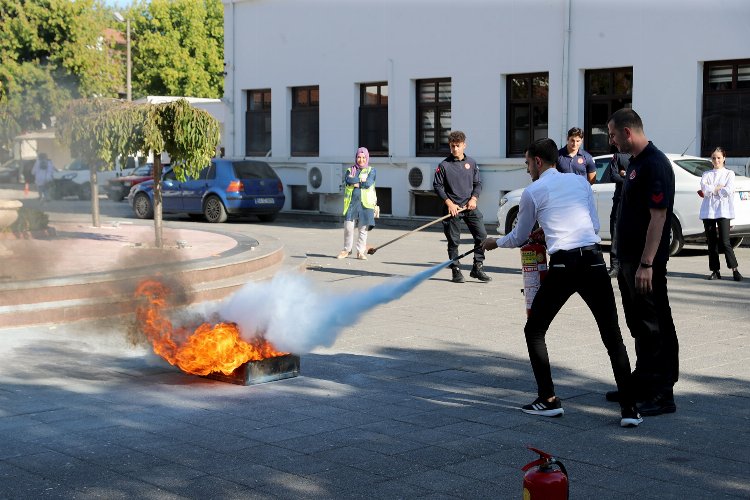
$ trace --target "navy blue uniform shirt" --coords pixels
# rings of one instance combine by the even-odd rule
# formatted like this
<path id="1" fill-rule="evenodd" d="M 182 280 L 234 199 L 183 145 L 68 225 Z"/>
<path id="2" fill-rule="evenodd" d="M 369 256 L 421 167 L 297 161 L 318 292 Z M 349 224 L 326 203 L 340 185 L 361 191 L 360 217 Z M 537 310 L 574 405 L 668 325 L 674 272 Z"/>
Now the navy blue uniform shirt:
<path id="1" fill-rule="evenodd" d="M 674 172 L 671 163 L 665 155 L 650 142 L 638 156 L 631 157 L 623 184 L 620 212 L 617 222 L 617 255 L 620 261 L 635 263 L 640 261 L 645 246 L 647 229 L 650 221 L 650 208 L 667 209 L 667 215 L 658 249 L 653 261 L 656 264 L 666 264 L 669 258 L 669 238 L 673 209 L 675 186 Z"/>
<path id="2" fill-rule="evenodd" d="M 433 184 L 434 191 L 443 200 L 449 199 L 459 206 L 465 206 L 472 196 L 479 197 L 482 187 L 478 168 L 475 160 L 464 154 L 464 159 L 459 160 L 451 154 L 440 163 L 435 172 Z"/>
<path id="3" fill-rule="evenodd" d="M 578 151 L 573 157 L 569 156 L 566 145 L 558 151 L 557 170 L 563 173 L 574 173 L 582 176 L 587 177 L 587 174 L 596 171 L 596 165 L 591 155 L 580 147 Z"/>

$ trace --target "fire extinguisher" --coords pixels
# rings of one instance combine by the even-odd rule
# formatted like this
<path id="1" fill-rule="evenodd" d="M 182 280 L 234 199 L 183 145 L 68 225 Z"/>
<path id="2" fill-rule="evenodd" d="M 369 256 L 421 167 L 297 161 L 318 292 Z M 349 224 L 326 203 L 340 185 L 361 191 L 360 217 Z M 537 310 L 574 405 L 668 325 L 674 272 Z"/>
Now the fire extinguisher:
<path id="1" fill-rule="evenodd" d="M 548 270 L 547 261 L 546 248 L 543 244 L 530 239 L 521 249 L 522 272 L 524 288 L 523 293 L 525 297 L 527 316 L 530 314 L 532 304 L 535 296 Z"/>
<path id="2" fill-rule="evenodd" d="M 545 452 L 532 447 L 528 447 L 529 450 L 539 454 L 540 458 L 522 467 L 522 471 L 525 471 L 523 482 L 523 500 L 567 500 L 569 497 L 569 485 L 567 472 L 563 464 L 549 454 Z"/>

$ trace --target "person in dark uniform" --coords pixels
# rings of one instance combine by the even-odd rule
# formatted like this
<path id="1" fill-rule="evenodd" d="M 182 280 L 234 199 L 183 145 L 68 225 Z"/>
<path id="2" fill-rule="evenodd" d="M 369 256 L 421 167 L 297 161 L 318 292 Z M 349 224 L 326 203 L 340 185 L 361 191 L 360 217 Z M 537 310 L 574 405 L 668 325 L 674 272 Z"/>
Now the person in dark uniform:
<path id="1" fill-rule="evenodd" d="M 619 272 L 619 261 L 617 257 L 616 244 L 617 239 L 616 224 L 620 202 L 624 176 L 630 161 L 630 155 L 625 153 L 620 153 L 613 145 L 613 157 L 609 167 L 609 176 L 611 181 L 616 184 L 612 200 L 612 207 L 610 215 L 610 231 L 611 239 L 609 276 L 614 279 Z"/>
<path id="2" fill-rule="evenodd" d="M 568 131 L 566 145 L 558 150 L 558 159 L 556 164 L 557 170 L 563 173 L 574 173 L 586 177 L 590 184 L 594 184 L 596 180 L 596 165 L 591 155 L 581 148 L 583 137 L 583 130 L 577 127 L 573 127 Z"/>
<path id="3" fill-rule="evenodd" d="M 443 229 L 448 242 L 447 247 L 449 258 L 454 260 L 459 254 L 460 230 L 459 221 L 464 220 L 474 240 L 474 246 L 478 247 L 487 236 L 482 214 L 477 206 L 482 187 L 479 171 L 475 160 L 465 154 L 466 136 L 462 131 L 452 131 L 449 135 L 449 145 L 452 153 L 440 163 L 435 172 L 433 186 L 435 192 L 444 202 L 443 214 L 453 216 L 443 221 Z M 477 248 L 473 255 L 473 265 L 470 276 L 484 282 L 492 280 L 483 270 L 484 249 Z M 460 264 L 454 261 L 451 265 L 452 281 L 456 283 L 463 283 L 465 280 L 460 268 Z"/>
<path id="4" fill-rule="evenodd" d="M 524 331 L 531 364 L 538 385 L 538 399 L 522 408 L 525 413 L 550 417 L 561 416 L 563 411 L 560 399 L 555 395 L 545 338 L 549 326 L 568 299 L 576 292 L 580 295 L 595 317 L 602 341 L 607 349 L 618 389 L 623 395 L 621 406 L 621 427 L 635 427 L 643 421 L 637 411 L 634 398 L 628 396 L 631 392 L 631 380 L 630 364 L 619 326 L 614 293 L 599 244 L 599 221 L 591 188 L 585 178 L 562 174 L 556 170 L 557 146 L 552 139 L 541 139 L 528 146 L 526 153 L 526 163 L 533 181 L 524 191 L 520 200 L 517 226 L 501 239 L 489 238 L 482 244 L 485 249 L 521 247 L 527 240 L 537 220 L 550 254 L 549 270 L 534 297 Z"/>
<path id="5" fill-rule="evenodd" d="M 627 325 L 635 341 L 637 359 L 633 380 L 636 398 L 643 402 L 638 408 L 644 417 L 676 412 L 672 388 L 678 379 L 679 368 L 677 335 L 669 304 L 666 273 L 669 256 L 670 222 L 673 215 L 675 184 L 674 172 L 669 160 L 644 134 L 642 120 L 634 110 L 624 108 L 613 113 L 608 122 L 609 140 L 620 152 L 632 155 L 625 176 L 616 227 L 617 239 L 617 257 L 620 263 L 618 280 Z M 618 391 L 607 392 L 607 399 L 617 401 L 621 396 Z"/>

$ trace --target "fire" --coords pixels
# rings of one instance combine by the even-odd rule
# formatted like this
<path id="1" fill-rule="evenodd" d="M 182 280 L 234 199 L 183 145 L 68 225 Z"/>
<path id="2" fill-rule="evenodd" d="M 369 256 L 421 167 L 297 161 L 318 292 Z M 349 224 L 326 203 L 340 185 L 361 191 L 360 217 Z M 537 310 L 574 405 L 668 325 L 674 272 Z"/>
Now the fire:
<path id="1" fill-rule="evenodd" d="M 154 352 L 185 372 L 198 375 L 206 375 L 213 372 L 221 372 L 228 375 L 245 362 L 286 355 L 287 353 L 276 351 L 268 341 L 261 337 L 257 337 L 248 342 L 241 337 L 239 329 L 234 323 L 221 322 L 214 324 L 205 322 L 193 330 L 186 327 L 176 327 L 165 314 L 170 288 L 163 283 L 153 280 L 146 280 L 137 286 L 135 296 L 140 302 L 136 310 L 136 319 L 138 327 L 145 335 L 153 346 Z"/>

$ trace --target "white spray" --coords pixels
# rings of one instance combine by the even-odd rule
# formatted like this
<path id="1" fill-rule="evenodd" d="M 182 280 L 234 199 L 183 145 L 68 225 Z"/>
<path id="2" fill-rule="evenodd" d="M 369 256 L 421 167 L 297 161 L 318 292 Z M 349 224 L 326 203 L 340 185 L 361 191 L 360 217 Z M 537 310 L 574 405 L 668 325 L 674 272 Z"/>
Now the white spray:
<path id="1" fill-rule="evenodd" d="M 394 279 L 356 294 L 356 306 L 352 307 L 351 294 L 333 294 L 316 290 L 311 281 L 301 274 L 291 273 L 278 274 L 270 282 L 250 283 L 221 304 L 219 311 L 221 319 L 237 323 L 243 336 L 250 338 L 262 333 L 277 349 L 298 354 L 307 353 L 320 346 L 329 346 L 333 344 L 343 328 L 353 326 L 362 315 L 378 305 L 390 302 L 401 297 L 451 263 L 446 261 L 408 278 Z"/>

